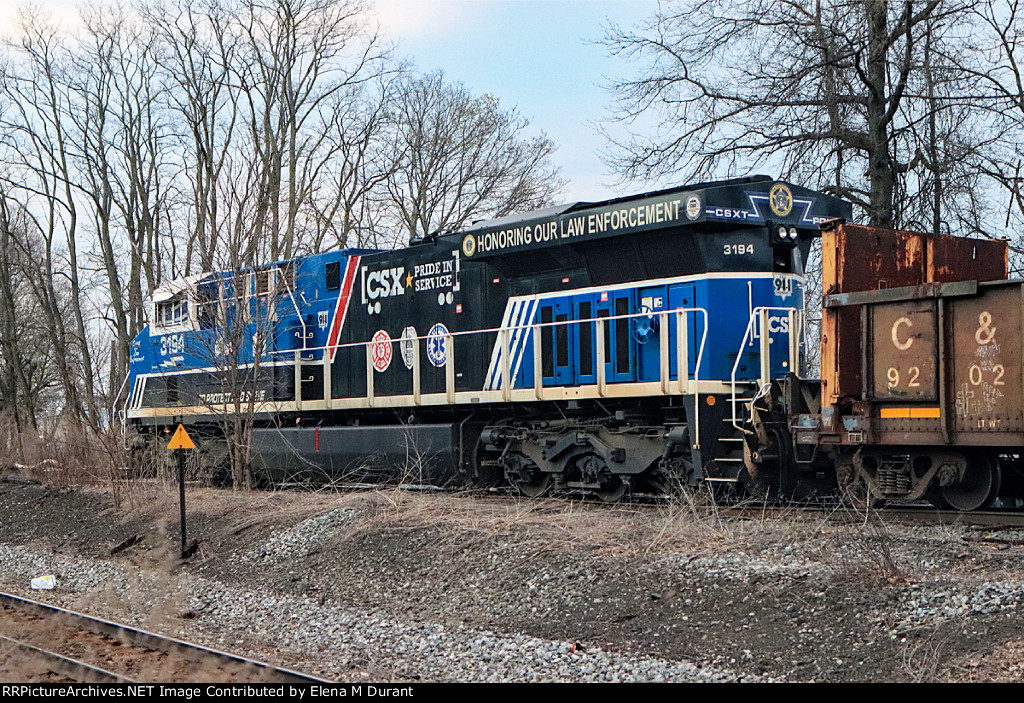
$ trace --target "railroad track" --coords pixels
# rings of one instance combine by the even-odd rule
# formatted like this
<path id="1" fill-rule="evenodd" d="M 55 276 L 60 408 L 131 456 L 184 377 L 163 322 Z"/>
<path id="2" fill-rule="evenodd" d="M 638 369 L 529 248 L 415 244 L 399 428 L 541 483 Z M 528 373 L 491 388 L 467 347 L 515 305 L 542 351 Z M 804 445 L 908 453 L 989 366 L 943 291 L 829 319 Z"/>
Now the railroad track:
<path id="1" fill-rule="evenodd" d="M 138 682 L 185 683 L 206 682 L 229 683 L 328 683 L 325 680 L 259 661 L 224 652 L 6 593 L 0 593 L 0 656 L 0 660 L 8 659 L 7 669 L 16 676 L 33 671 L 45 681 L 53 680 L 98 683 L 131 683 Z"/>
<path id="2" fill-rule="evenodd" d="M 798 516 L 821 518 L 836 522 L 859 522 L 869 519 L 877 519 L 886 522 L 899 523 L 952 525 L 957 524 L 974 528 L 1003 529 L 1024 529 L 1024 513 L 1018 509 L 1008 509 L 964 512 L 921 505 L 898 505 L 866 510 L 837 505 L 822 506 L 798 505 L 780 507 L 776 506 L 751 504 L 719 507 L 720 514 L 724 516 L 773 519 Z"/>
<path id="3" fill-rule="evenodd" d="M 942 509 L 926 503 L 909 504 L 890 503 L 866 511 L 844 504 L 840 499 L 822 498 L 815 502 L 765 503 L 747 499 L 706 506 L 710 510 L 716 510 L 723 516 L 778 518 L 803 514 L 817 517 L 824 516 L 836 522 L 857 522 L 870 515 L 886 521 L 949 525 L 958 524 L 976 527 L 1001 528 L 1024 528 L 1024 507 L 1012 507 L 964 512 L 949 508 Z M 591 495 L 569 491 L 554 492 L 541 498 L 522 498 L 512 487 L 472 488 L 456 485 L 443 487 L 427 485 L 388 486 L 384 484 L 344 483 L 331 484 L 331 489 L 340 493 L 351 492 L 369 492 L 388 487 L 410 492 L 446 493 L 464 495 L 487 499 L 504 500 L 510 496 L 529 501 L 541 500 L 567 504 L 582 501 L 597 506 L 606 505 Z M 678 499 L 666 494 L 630 493 L 613 505 L 643 510 L 669 506 Z M 307 489 L 305 485 L 295 484 L 281 487 L 293 489 Z"/>

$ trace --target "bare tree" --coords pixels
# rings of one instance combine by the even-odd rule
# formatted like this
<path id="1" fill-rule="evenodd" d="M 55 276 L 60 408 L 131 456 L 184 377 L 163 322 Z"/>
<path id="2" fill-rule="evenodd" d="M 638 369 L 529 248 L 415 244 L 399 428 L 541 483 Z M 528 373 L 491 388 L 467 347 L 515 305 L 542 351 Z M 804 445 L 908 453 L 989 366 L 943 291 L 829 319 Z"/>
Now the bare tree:
<path id="1" fill-rule="evenodd" d="M 475 97 L 461 84 L 447 81 L 440 70 L 425 75 L 409 77 L 397 92 L 392 118 L 392 143 L 396 162 L 386 181 L 388 205 L 396 209 L 398 220 L 411 238 L 459 228 L 476 219 L 501 216 L 548 205 L 565 184 L 551 160 L 556 145 L 544 134 L 529 138 L 525 133 L 530 123 L 514 109 L 504 110 L 497 99 L 488 95 Z"/>
<path id="2" fill-rule="evenodd" d="M 171 120 L 178 124 L 180 144 L 179 158 L 187 194 L 183 219 L 189 235 L 182 257 L 181 273 L 188 276 L 194 264 L 201 271 L 212 270 L 220 236 L 220 206 L 217 189 L 228 153 L 233 148 L 238 118 L 238 85 L 232 78 L 239 51 L 239 39 L 234 31 L 230 8 L 218 0 L 197 3 L 190 0 L 170 0 L 143 7 L 142 14 L 158 33 L 160 41 L 157 59 L 163 70 L 170 89 L 162 96 Z M 155 268 L 158 276 L 161 270 L 157 260 Z"/>
<path id="3" fill-rule="evenodd" d="M 311 252 L 321 251 L 326 247 L 335 246 L 340 248 L 372 245 L 380 228 L 376 222 L 381 213 L 374 197 L 392 174 L 395 164 L 387 143 L 388 109 L 394 98 L 395 81 L 391 75 L 383 75 L 376 84 L 352 86 L 334 96 L 324 107 L 321 126 L 326 140 L 323 157 L 316 165 L 317 182 L 304 206 L 309 210 L 306 219 L 311 233 L 304 247 Z"/>
<path id="4" fill-rule="evenodd" d="M 257 171 L 261 177 L 260 190 L 254 205 L 254 237 L 269 240 L 271 259 L 290 258 L 295 249 L 301 206 L 310 196 L 317 171 L 322 164 L 322 149 L 329 144 L 324 131 L 316 129 L 317 119 L 331 98 L 348 87 L 374 78 L 386 54 L 377 38 L 365 25 L 363 0 L 242 0 L 242 9 L 237 16 L 243 51 L 235 71 L 241 90 L 240 100 Z"/>
<path id="5" fill-rule="evenodd" d="M 907 192 L 916 195 L 922 178 L 932 183 L 932 206 L 953 192 L 942 184 L 955 180 L 951 169 L 979 149 L 979 141 L 945 139 L 961 128 L 962 113 L 952 112 L 952 88 L 962 89 L 962 72 L 951 73 L 952 63 L 945 59 L 965 44 L 957 32 L 967 26 L 968 3 L 957 0 L 800 0 L 733 3 L 722 0 L 694 0 L 663 5 L 656 15 L 635 31 L 611 26 L 605 39 L 613 53 L 639 63 L 637 77 L 616 83 L 616 119 L 654 125 L 654 136 L 618 139 L 609 155 L 611 164 L 626 177 L 659 177 L 678 169 L 694 179 L 769 163 L 785 175 L 812 181 L 861 206 L 871 224 L 891 227 L 902 220 Z"/>
<path id="6" fill-rule="evenodd" d="M 1024 223 L 1024 75 L 1024 7 L 1016 0 L 985 0 L 974 5 L 970 17 L 973 23 L 966 49 L 942 57 L 965 75 L 972 88 L 969 93 L 976 109 L 970 121 L 960 121 L 959 131 L 973 130 L 982 132 L 988 144 L 974 190 L 979 203 L 968 214 L 972 219 L 972 229 L 985 233 L 1009 233 L 1011 237 L 1011 267 L 1019 271 L 1024 247 L 1019 234 Z"/>
<path id="7" fill-rule="evenodd" d="M 147 324 L 147 298 L 168 280 L 219 269 L 235 272 L 235 323 L 224 327 L 252 357 L 242 365 L 255 374 L 264 358 L 244 348 L 244 340 L 263 334 L 252 325 L 269 316 L 243 287 L 258 263 L 286 259 L 327 248 L 395 243 L 395 230 L 421 235 L 465 225 L 469 220 L 547 205 L 564 184 L 550 160 L 555 147 L 546 136 L 527 137 L 528 121 L 488 96 L 477 97 L 437 73 L 419 77 L 396 61 L 366 21 L 365 0 L 99 0 L 81 10 L 81 26 L 73 33 L 63 31 L 37 8 L 25 11 L 17 39 L 3 45 L 0 62 L 0 304 L 0 404 L 27 404 L 16 422 L 31 426 L 38 403 L 57 379 L 63 412 L 98 429 L 103 423 L 104 393 L 117 389 L 127 373 L 132 339 Z M 237 466 L 245 465 L 245 425 L 225 430 L 240 443 Z M 250 379 L 241 371 L 230 385 L 241 390 L 234 403 L 244 403 Z M 214 356 L 217 364 L 237 366 L 238 354 Z"/>
<path id="8" fill-rule="evenodd" d="M 0 137 L 7 161 L 14 168 L 6 174 L 9 188 L 26 196 L 23 200 L 44 245 L 39 264 L 41 272 L 35 292 L 41 304 L 65 396 L 65 409 L 74 421 L 84 419 L 95 427 L 99 421 L 94 390 L 94 377 L 83 306 L 85 300 L 79 256 L 79 208 L 75 197 L 77 176 L 74 162 L 78 151 L 71 137 L 72 123 L 70 116 L 72 93 L 69 83 L 72 73 L 70 57 L 56 26 L 43 15 L 22 12 L 20 41 L 10 47 L 15 55 L 4 74 L 3 94 L 7 101 L 0 124 Z M 61 307 L 58 277 L 66 279 L 70 286 L 69 310 Z"/>
<path id="9" fill-rule="evenodd" d="M 94 9 L 83 15 L 85 31 L 74 58 L 70 113 L 81 152 L 78 156 L 82 177 L 78 186 L 89 201 L 99 259 L 109 297 L 104 313 L 115 331 L 110 386 L 117 389 L 127 373 L 130 341 L 144 325 L 143 299 L 159 282 L 156 266 L 157 237 L 164 196 L 160 181 L 168 148 L 167 130 L 160 115 L 160 96 L 154 52 L 155 36 L 120 8 L 106 8 L 101 12 Z"/>
<path id="10" fill-rule="evenodd" d="M 21 433 L 26 431 L 36 432 L 40 423 L 38 415 L 53 399 L 47 397 L 60 383 L 43 319 L 39 301 L 33 294 L 31 279 L 38 276 L 38 268 L 31 255 L 36 248 L 30 240 L 30 229 L 23 206 L 0 191 L 0 414 L 13 419 L 16 437 L 6 441 L 7 449 L 20 450 Z"/>

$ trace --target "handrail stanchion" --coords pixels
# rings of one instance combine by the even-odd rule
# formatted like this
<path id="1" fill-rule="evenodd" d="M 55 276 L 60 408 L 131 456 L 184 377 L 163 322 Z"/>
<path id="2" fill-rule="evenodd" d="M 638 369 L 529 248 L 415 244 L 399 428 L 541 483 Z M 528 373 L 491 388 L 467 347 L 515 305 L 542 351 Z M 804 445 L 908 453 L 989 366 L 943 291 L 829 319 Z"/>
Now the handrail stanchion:
<path id="1" fill-rule="evenodd" d="M 374 405 L 374 367 L 373 362 L 372 341 L 365 343 L 366 369 L 366 398 L 368 406 L 371 407 Z"/>
<path id="2" fill-rule="evenodd" d="M 413 339 L 412 354 L 412 376 L 413 396 L 415 405 L 422 405 L 421 378 L 420 355 L 421 339 L 417 337 Z"/>
<path id="3" fill-rule="evenodd" d="M 677 371 L 677 375 L 679 394 L 686 394 L 689 389 L 688 366 L 688 339 L 687 316 L 686 312 L 682 310 L 676 310 Z"/>
<path id="4" fill-rule="evenodd" d="M 758 319 L 760 327 L 759 349 L 760 357 L 760 373 L 759 382 L 762 387 L 771 380 L 770 349 L 769 310 L 766 306 L 758 309 Z"/>
<path id="5" fill-rule="evenodd" d="M 322 375 L 323 381 L 323 396 L 327 410 L 331 408 L 332 392 L 332 365 L 329 351 L 326 346 L 322 352 L 322 363 L 323 371 Z"/>
<path id="6" fill-rule="evenodd" d="M 666 310 L 659 313 L 659 348 L 660 376 L 662 393 L 666 395 L 670 394 L 671 390 L 670 365 L 669 338 L 669 333 L 668 314 Z"/>
<path id="7" fill-rule="evenodd" d="M 731 394 L 730 399 L 732 423 L 735 428 L 741 431 L 745 431 L 740 425 L 738 420 L 736 407 L 737 403 L 737 394 L 736 392 L 737 382 L 736 378 L 739 366 L 744 354 L 744 350 L 751 336 L 751 329 L 755 322 L 757 310 L 751 312 L 739 349 L 731 374 Z"/>
<path id="8" fill-rule="evenodd" d="M 444 335 L 445 345 L 445 364 L 446 392 L 447 400 L 450 404 L 455 402 L 455 375 L 454 356 L 453 335 L 450 333 Z"/>
<path id="9" fill-rule="evenodd" d="M 800 337 L 798 328 L 800 325 L 796 308 L 789 310 L 788 319 L 789 359 L 789 368 L 791 373 L 798 376 L 800 372 L 799 365 L 799 347 Z"/>
<path id="10" fill-rule="evenodd" d="M 510 330 L 506 328 L 499 330 L 501 345 L 501 370 L 502 392 L 502 399 L 506 402 L 511 401 L 510 363 Z"/>
<path id="11" fill-rule="evenodd" d="M 297 412 L 302 410 L 302 362 L 301 350 L 295 350 L 294 355 L 294 393 Z"/>
<path id="12" fill-rule="evenodd" d="M 699 349 L 695 363 L 695 370 L 693 378 L 694 395 L 694 423 L 695 429 L 693 447 L 695 449 L 701 449 L 700 438 L 700 422 L 699 418 L 700 412 L 699 392 L 700 388 L 699 383 L 699 375 L 708 333 L 708 318 L 706 309 L 702 308 L 694 308 L 701 313 L 703 320 L 703 330 Z"/>
<path id="13" fill-rule="evenodd" d="M 543 330 L 536 324 L 531 325 L 533 344 L 534 376 L 534 381 L 535 397 L 539 400 L 543 400 L 543 380 L 542 357 L 542 342 L 540 338 Z"/>

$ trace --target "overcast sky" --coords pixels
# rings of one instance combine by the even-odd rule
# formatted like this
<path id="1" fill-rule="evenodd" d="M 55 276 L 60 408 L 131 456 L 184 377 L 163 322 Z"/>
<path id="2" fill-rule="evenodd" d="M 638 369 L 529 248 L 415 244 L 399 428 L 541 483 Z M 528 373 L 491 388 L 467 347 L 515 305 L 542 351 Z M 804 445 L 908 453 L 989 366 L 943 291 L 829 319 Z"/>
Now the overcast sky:
<path id="1" fill-rule="evenodd" d="M 444 69 L 449 78 L 463 82 L 477 94 L 490 93 L 506 107 L 516 106 L 532 123 L 534 130 L 544 130 L 560 148 L 555 156 L 569 182 L 563 200 L 595 200 L 639 190 L 643 185 L 615 186 L 616 179 L 608 173 L 597 153 L 605 144 L 591 125 L 605 117 L 610 95 L 599 86 L 606 77 L 627 73 L 629 67 L 607 56 L 605 48 L 597 43 L 608 20 L 630 26 L 655 12 L 657 0 L 375 0 L 376 12 L 384 35 L 398 44 L 398 52 L 414 61 L 420 70 Z M 73 0 L 35 0 L 73 22 L 76 4 Z M 12 27 L 17 0 L 0 0 L 0 29 Z"/>
<path id="2" fill-rule="evenodd" d="M 538 128 L 544 130 L 560 147 L 556 157 L 569 181 L 564 200 L 594 200 L 634 191 L 639 186 L 612 188 L 616 179 L 608 174 L 597 153 L 605 144 L 590 125 L 604 118 L 610 95 L 600 85 L 606 77 L 627 73 L 630 67 L 608 56 L 605 48 L 595 43 L 603 35 L 603 27 L 609 19 L 626 26 L 634 24 L 656 11 L 657 0 L 378 0 L 377 11 L 383 28 L 398 41 L 400 51 L 424 70 L 440 67 L 451 77 L 463 82 L 476 93 L 491 93 L 508 106 L 514 106 Z"/>

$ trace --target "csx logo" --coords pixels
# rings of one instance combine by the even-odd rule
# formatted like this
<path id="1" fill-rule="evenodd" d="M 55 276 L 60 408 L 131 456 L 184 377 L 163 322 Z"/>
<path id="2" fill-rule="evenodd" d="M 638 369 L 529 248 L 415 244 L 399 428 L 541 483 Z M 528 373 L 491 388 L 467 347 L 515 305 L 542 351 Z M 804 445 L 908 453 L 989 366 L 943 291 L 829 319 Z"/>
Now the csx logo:
<path id="1" fill-rule="evenodd" d="M 403 276 L 405 272 L 404 267 L 391 268 L 377 271 L 369 272 L 367 267 L 362 267 L 362 301 L 365 303 L 372 300 L 400 295 L 404 295 Z"/>
<path id="2" fill-rule="evenodd" d="M 770 336 L 779 333 L 788 334 L 790 330 L 790 324 L 788 316 L 774 315 L 768 316 L 767 324 L 769 336 L 769 344 L 774 343 L 775 340 Z M 755 328 L 753 338 L 760 339 L 760 332 L 758 328 Z"/>

